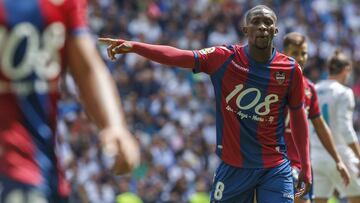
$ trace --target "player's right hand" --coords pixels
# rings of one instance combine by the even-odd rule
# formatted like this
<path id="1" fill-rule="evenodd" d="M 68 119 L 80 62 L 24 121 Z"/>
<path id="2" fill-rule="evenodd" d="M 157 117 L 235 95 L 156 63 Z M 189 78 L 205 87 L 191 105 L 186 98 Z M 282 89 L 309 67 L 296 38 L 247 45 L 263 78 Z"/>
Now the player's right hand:
<path id="1" fill-rule="evenodd" d="M 338 161 L 340 162 L 336 163 L 336 167 L 342 178 L 345 185 L 345 186 L 349 185 L 350 181 L 350 176 L 349 172 L 347 168 L 343 162 L 344 161 Z"/>
<path id="2" fill-rule="evenodd" d="M 130 172 L 138 166 L 140 162 L 140 151 L 138 142 L 132 134 L 126 130 L 115 129 L 111 128 L 104 128 L 100 133 L 100 139 L 102 146 L 103 153 L 113 159 L 114 159 L 114 163 L 111 167 L 112 172 L 116 175 L 120 175 L 125 174 Z"/>
<path id="3" fill-rule="evenodd" d="M 107 50 L 108 57 L 112 60 L 116 60 L 116 54 L 122 54 L 131 52 L 133 47 L 132 46 L 131 42 L 120 39 L 104 38 L 98 38 L 99 42 L 103 43 L 108 45 Z"/>
<path id="4" fill-rule="evenodd" d="M 298 183 L 295 187 L 296 191 L 295 192 L 295 197 L 301 197 L 309 192 L 311 183 L 310 182 L 305 180 L 305 174 L 303 170 L 301 170 L 299 174 Z"/>

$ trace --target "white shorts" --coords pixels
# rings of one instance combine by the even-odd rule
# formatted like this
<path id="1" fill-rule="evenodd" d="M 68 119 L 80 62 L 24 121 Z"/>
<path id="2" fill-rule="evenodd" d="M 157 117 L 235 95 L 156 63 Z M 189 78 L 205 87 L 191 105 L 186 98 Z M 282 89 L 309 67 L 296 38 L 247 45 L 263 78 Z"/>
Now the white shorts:
<path id="1" fill-rule="evenodd" d="M 351 178 L 350 183 L 346 188 L 341 177 L 338 171 L 337 171 L 335 162 L 326 158 L 321 160 L 321 159 L 312 160 L 313 175 L 313 179 L 314 185 L 313 184 L 314 194 L 315 198 L 330 198 L 333 194 L 336 189 L 340 194 L 340 198 L 349 197 L 353 197 L 360 196 L 360 179 L 358 176 L 359 170 L 357 167 L 359 161 L 350 149 L 343 150 L 338 150 L 343 160 L 349 171 Z M 319 153 L 319 151 L 314 151 L 311 153 Z M 328 153 L 324 151 L 323 153 Z"/>

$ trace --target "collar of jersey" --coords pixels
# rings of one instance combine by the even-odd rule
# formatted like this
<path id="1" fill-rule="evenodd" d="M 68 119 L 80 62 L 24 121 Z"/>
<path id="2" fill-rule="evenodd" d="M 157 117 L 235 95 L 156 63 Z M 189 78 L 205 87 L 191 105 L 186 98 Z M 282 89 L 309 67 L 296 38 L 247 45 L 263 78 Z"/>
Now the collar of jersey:
<path id="1" fill-rule="evenodd" d="M 271 58 L 267 61 L 263 63 L 261 62 L 259 62 L 252 58 L 250 54 L 249 53 L 249 49 L 248 45 L 245 45 L 244 48 L 245 53 L 248 59 L 249 59 L 249 63 L 255 66 L 266 66 L 266 67 L 272 62 L 275 57 L 276 53 L 277 52 L 275 48 L 273 48 L 272 53 L 272 54 Z"/>

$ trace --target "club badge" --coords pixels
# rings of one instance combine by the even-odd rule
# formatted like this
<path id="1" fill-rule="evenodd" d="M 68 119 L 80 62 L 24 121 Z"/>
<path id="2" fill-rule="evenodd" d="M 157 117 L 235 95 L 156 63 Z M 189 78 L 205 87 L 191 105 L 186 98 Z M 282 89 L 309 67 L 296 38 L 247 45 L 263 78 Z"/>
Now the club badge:
<path id="1" fill-rule="evenodd" d="M 284 72 L 279 71 L 275 73 L 275 78 L 279 85 L 280 83 L 280 85 L 283 84 L 285 81 L 286 77 Z"/>

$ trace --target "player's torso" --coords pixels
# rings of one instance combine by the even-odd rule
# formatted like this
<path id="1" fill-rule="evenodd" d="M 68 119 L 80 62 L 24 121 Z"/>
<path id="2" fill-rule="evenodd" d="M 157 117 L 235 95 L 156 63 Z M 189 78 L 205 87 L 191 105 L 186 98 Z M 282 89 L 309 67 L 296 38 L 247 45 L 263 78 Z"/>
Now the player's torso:
<path id="1" fill-rule="evenodd" d="M 318 94 L 319 105 L 323 116 L 325 121 L 326 121 L 332 131 L 334 135 L 334 142 L 338 144 L 342 143 L 344 141 L 341 139 L 337 139 L 341 137 L 341 136 L 342 135 L 338 136 L 336 135 L 342 132 L 338 132 L 340 128 L 339 128 L 337 120 L 340 114 L 345 113 L 338 110 L 338 105 L 342 105 L 340 100 L 344 95 L 344 94 L 347 90 L 347 88 L 339 83 L 333 80 L 324 80 L 326 81 L 322 81 L 316 85 L 316 90 Z"/>
<path id="2" fill-rule="evenodd" d="M 276 159 L 282 159 L 281 153 L 283 140 L 285 114 L 284 109 L 287 103 L 287 96 L 294 68 L 293 63 L 289 58 L 276 52 L 268 63 L 264 64 L 257 63 L 253 60 L 249 58 L 244 48 L 235 46 L 235 54 L 232 60 L 227 64 L 226 68 L 220 69 L 223 73 L 217 73 L 212 75 L 212 81 L 215 87 L 215 93 L 217 97 L 221 96 L 221 110 L 223 115 L 224 125 L 224 138 L 222 141 L 222 158 L 232 160 L 236 157 L 226 157 L 226 148 L 239 148 L 243 155 L 244 160 L 239 161 L 246 167 L 266 167 L 272 164 L 276 164 L 277 160 L 272 163 L 268 163 L 267 160 Z M 246 152 L 252 152 L 253 160 L 249 161 Z M 222 88 L 216 91 L 216 87 Z"/>
<path id="3" fill-rule="evenodd" d="M 286 98 L 291 81 L 292 69 L 293 68 L 291 62 L 284 58 L 283 59 L 275 57 L 273 61 L 268 64 L 260 64 L 248 59 L 245 53 L 241 50 L 237 50 L 238 52 L 228 66 L 224 74 L 222 82 L 222 95 L 225 105 L 226 105 L 224 110 L 229 111 L 241 121 L 250 121 L 257 125 L 258 130 L 266 130 L 262 133 L 270 132 L 278 127 L 279 116 L 282 117 L 283 115 L 282 107 L 286 105 Z"/>
<path id="4" fill-rule="evenodd" d="M 0 152 L 0 174 L 4 174 L 20 181 L 32 184 L 38 184 L 41 180 L 40 176 L 56 176 L 56 165 L 50 165 L 44 163 L 55 163 L 54 146 L 55 139 L 54 134 L 56 123 L 58 92 L 58 81 L 63 69 L 63 52 L 67 35 L 68 15 L 65 11 L 66 7 L 72 5 L 69 0 L 0 0 L 0 107 Z M 28 172 L 32 174 L 32 177 L 28 176 Z"/>

